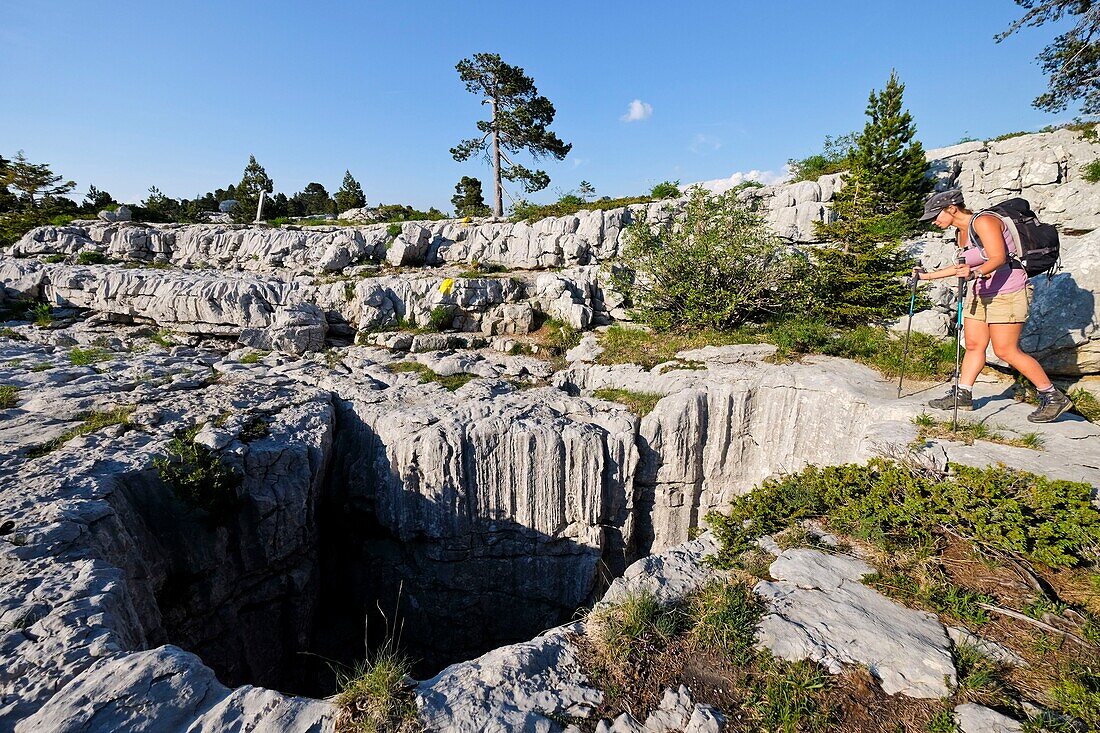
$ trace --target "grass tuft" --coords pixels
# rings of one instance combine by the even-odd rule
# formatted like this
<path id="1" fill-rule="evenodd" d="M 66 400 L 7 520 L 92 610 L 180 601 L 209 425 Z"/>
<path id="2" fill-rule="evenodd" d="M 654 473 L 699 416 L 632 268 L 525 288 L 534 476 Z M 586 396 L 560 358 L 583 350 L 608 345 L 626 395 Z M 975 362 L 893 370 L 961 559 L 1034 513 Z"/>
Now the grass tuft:
<path id="1" fill-rule="evenodd" d="M 91 347 L 87 349 L 83 349 L 79 347 L 73 347 L 69 353 L 70 362 L 75 366 L 85 366 L 110 359 L 112 354 L 106 349 L 96 347 Z"/>
<path id="2" fill-rule="evenodd" d="M 336 729 L 339 733 L 414 733 L 422 729 L 417 720 L 414 698 L 406 682 L 412 667 L 410 659 L 396 650 L 389 642 L 354 668 L 351 674 L 341 675 L 338 680 L 340 691 L 335 699 L 338 710 Z"/>
<path id="3" fill-rule="evenodd" d="M 104 411 L 90 411 L 82 413 L 77 417 L 82 421 L 79 425 L 66 431 L 49 442 L 30 447 L 26 454 L 28 459 L 34 459 L 49 454 L 77 436 L 87 435 L 107 427 L 119 425 L 124 426 L 130 426 L 130 418 L 135 408 L 134 406 L 123 406 Z"/>
<path id="4" fill-rule="evenodd" d="M 1031 432 L 1010 438 L 982 422 L 959 420 L 955 430 L 952 430 L 952 423 L 948 420 L 937 420 L 927 413 L 923 412 L 914 418 L 912 422 L 920 428 L 917 440 L 942 439 L 972 445 L 977 440 L 1010 446 L 1028 448 L 1034 450 L 1042 450 L 1044 443 L 1042 436 L 1037 433 Z"/>
<path id="5" fill-rule="evenodd" d="M 15 407 L 18 402 L 19 387 L 12 385 L 0 385 L 0 409 L 9 409 Z"/>
<path id="6" fill-rule="evenodd" d="M 624 389 L 606 388 L 593 391 L 593 396 L 599 399 L 617 402 L 624 405 L 632 412 L 640 417 L 648 415 L 665 395 L 657 393 L 636 392 Z"/>

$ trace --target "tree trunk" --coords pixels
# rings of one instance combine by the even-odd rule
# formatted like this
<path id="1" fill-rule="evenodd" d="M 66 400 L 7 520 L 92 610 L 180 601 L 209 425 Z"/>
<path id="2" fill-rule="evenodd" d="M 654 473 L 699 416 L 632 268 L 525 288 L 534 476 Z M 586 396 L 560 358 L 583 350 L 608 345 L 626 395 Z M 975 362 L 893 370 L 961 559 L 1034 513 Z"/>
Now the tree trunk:
<path id="1" fill-rule="evenodd" d="M 502 184 L 501 161 L 499 134 L 496 128 L 497 116 L 497 106 L 495 98 L 492 103 L 493 147 L 494 183 L 495 188 L 494 213 L 496 217 L 503 217 L 503 199 Z"/>

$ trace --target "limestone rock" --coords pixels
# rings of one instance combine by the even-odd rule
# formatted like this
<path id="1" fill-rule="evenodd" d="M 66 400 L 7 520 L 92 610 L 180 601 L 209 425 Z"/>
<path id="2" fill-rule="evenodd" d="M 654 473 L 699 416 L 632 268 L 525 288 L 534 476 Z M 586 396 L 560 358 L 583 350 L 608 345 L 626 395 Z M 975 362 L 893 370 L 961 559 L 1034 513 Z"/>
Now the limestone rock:
<path id="1" fill-rule="evenodd" d="M 725 729 L 726 719 L 724 715 L 710 705 L 694 703 L 688 689 L 682 685 L 676 690 L 666 689 L 658 708 L 651 713 L 642 723 L 628 712 L 624 712 L 613 721 L 604 720 L 597 724 L 596 733 L 719 733 Z"/>
<path id="2" fill-rule="evenodd" d="M 911 325 L 912 332 L 925 334 L 941 338 L 947 337 L 953 324 L 954 318 L 950 315 L 942 311 L 932 310 L 923 310 L 913 314 Z M 909 326 L 909 319 L 906 315 L 886 325 L 888 329 L 899 334 L 904 334 Z"/>
<path id="3" fill-rule="evenodd" d="M 423 264 L 428 251 L 431 235 L 428 229 L 416 223 L 408 222 L 401 226 L 401 232 L 393 241 L 386 252 L 386 261 L 390 264 L 396 266 L 414 265 Z"/>
<path id="4" fill-rule="evenodd" d="M 108 222 L 127 222 L 131 220 L 131 210 L 124 204 L 114 210 L 106 209 L 99 212 L 97 216 L 100 220 Z"/>
<path id="5" fill-rule="evenodd" d="M 935 616 L 903 607 L 863 585 L 859 579 L 875 570 L 861 560 L 805 549 L 786 550 L 771 564 L 770 573 L 774 581 L 760 581 L 754 591 L 766 601 L 770 612 L 759 622 L 758 644 L 787 660 L 811 659 L 820 662 L 835 675 L 847 664 L 865 665 L 887 693 L 923 698 L 946 698 L 955 684 L 955 672 L 948 636 Z"/>
<path id="6" fill-rule="evenodd" d="M 956 723 L 962 733 L 1022 733 L 1024 729 L 1022 723 L 1009 717 L 983 706 L 973 703 L 966 703 L 955 708 L 954 713 Z"/>
<path id="7" fill-rule="evenodd" d="M 324 349 L 327 324 L 324 313 L 317 305 L 303 304 L 278 307 L 275 311 L 272 323 L 264 329 L 243 329 L 239 338 L 239 344 L 262 349 L 279 351 L 298 355 L 311 351 L 319 351 Z"/>
<path id="8" fill-rule="evenodd" d="M 569 634 L 579 631 L 574 625 L 550 630 L 530 641 L 500 648 L 471 661 L 450 666 L 433 679 L 421 683 L 417 690 L 417 702 L 421 720 L 430 730 L 451 731 L 455 733 L 509 733 L 513 731 L 551 732 L 557 729 L 547 715 L 586 717 L 602 702 L 603 693 L 589 687 L 580 667 L 575 650 L 569 640 Z"/>

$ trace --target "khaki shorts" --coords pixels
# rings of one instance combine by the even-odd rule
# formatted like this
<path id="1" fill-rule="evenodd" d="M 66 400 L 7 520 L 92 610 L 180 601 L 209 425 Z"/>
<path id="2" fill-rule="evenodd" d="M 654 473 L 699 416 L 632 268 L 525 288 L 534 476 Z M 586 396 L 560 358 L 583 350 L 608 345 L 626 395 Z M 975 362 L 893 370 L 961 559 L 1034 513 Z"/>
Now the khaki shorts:
<path id="1" fill-rule="evenodd" d="M 972 290 L 967 296 L 964 306 L 964 317 L 989 323 L 1023 323 L 1027 320 L 1030 303 L 1032 298 L 1033 286 L 1029 284 L 1023 289 L 1012 293 L 989 296 L 977 296 Z"/>

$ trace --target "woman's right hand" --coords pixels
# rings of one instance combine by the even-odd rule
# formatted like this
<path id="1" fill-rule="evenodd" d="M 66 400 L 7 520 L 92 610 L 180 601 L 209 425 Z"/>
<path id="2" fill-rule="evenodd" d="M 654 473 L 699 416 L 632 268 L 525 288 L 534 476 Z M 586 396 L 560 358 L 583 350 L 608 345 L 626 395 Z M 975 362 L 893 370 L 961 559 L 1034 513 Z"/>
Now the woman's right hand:
<path id="1" fill-rule="evenodd" d="M 923 279 L 921 276 L 924 272 L 923 268 L 917 267 L 913 267 L 912 271 L 911 276 L 914 281 L 919 281 Z"/>

